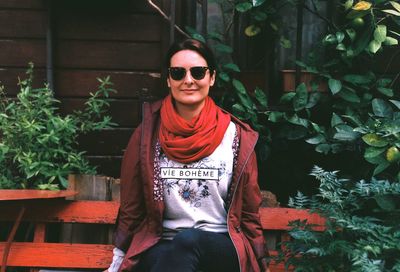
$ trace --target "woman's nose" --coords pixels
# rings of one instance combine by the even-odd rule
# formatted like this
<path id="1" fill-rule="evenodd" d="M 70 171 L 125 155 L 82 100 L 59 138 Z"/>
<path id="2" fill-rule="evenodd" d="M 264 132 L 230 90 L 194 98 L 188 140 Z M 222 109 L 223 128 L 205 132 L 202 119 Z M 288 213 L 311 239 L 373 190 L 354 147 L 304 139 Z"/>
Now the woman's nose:
<path id="1" fill-rule="evenodd" d="M 187 71 L 185 76 L 184 79 L 184 83 L 187 84 L 192 84 L 194 81 L 191 75 L 190 71 Z"/>

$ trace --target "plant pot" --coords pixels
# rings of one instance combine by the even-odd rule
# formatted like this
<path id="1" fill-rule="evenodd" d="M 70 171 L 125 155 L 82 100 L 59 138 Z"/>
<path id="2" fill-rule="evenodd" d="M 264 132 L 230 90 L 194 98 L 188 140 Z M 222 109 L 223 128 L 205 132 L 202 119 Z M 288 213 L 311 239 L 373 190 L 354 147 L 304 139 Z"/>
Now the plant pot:
<path id="1" fill-rule="evenodd" d="M 299 84 L 304 82 L 306 86 L 308 91 L 311 91 L 312 82 L 314 82 L 318 84 L 318 86 L 317 90 L 322 92 L 326 92 L 328 89 L 327 82 L 319 78 L 314 74 L 307 71 L 301 71 L 300 80 Z M 283 92 L 290 92 L 295 90 L 296 88 L 296 70 L 282 70 L 281 73 L 282 73 L 283 85 Z"/>

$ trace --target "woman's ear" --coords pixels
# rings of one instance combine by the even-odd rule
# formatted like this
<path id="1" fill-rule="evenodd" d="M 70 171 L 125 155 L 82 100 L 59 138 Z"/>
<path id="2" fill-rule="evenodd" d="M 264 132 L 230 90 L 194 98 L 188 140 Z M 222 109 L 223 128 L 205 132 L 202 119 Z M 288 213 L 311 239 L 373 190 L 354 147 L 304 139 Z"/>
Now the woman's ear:
<path id="1" fill-rule="evenodd" d="M 170 87 L 170 80 L 168 76 L 166 80 L 167 80 L 167 86 Z"/>
<path id="2" fill-rule="evenodd" d="M 212 75 L 210 79 L 210 86 L 213 86 L 215 82 L 216 75 L 216 71 L 214 70 Z"/>

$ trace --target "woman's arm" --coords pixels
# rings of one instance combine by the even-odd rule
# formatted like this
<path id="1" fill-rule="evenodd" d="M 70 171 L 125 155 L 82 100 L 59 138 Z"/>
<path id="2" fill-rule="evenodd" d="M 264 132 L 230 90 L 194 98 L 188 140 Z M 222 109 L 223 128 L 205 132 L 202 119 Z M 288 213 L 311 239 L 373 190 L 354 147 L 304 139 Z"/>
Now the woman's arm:
<path id="1" fill-rule="evenodd" d="M 243 232 L 246 236 L 252 247 L 262 271 L 268 271 L 267 255 L 268 254 L 259 215 L 259 209 L 262 199 L 258 183 L 258 173 L 256 156 L 254 150 L 242 175 L 244 184 L 242 200 L 243 200 L 242 213 L 242 223 L 241 225 Z"/>
<path id="2" fill-rule="evenodd" d="M 140 150 L 141 126 L 139 126 L 132 135 L 124 155 L 121 168 L 120 206 L 116 224 L 116 229 L 114 233 L 114 243 L 117 248 L 125 252 L 128 248 L 131 242 L 135 229 L 142 221 L 145 215 L 145 211 L 143 195 L 143 189 L 140 170 Z"/>

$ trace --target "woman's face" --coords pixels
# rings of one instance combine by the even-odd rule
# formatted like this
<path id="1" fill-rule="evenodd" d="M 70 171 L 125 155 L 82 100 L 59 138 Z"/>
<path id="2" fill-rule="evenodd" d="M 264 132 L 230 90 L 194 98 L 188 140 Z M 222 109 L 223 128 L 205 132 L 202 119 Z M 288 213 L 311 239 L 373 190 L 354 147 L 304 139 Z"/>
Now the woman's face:
<path id="1" fill-rule="evenodd" d="M 208 95 L 210 86 L 213 86 L 215 79 L 215 71 L 211 77 L 210 70 L 206 70 L 204 78 L 200 79 L 195 79 L 193 78 L 189 69 L 193 67 L 207 67 L 207 61 L 199 54 L 195 51 L 189 50 L 181 50 L 173 55 L 170 61 L 170 67 L 183 67 L 186 71 L 186 75 L 180 80 L 175 80 L 169 75 L 167 79 L 167 83 L 170 88 L 172 97 L 174 98 L 178 113 L 180 108 L 193 108 L 201 110 L 205 103 L 205 99 Z"/>

